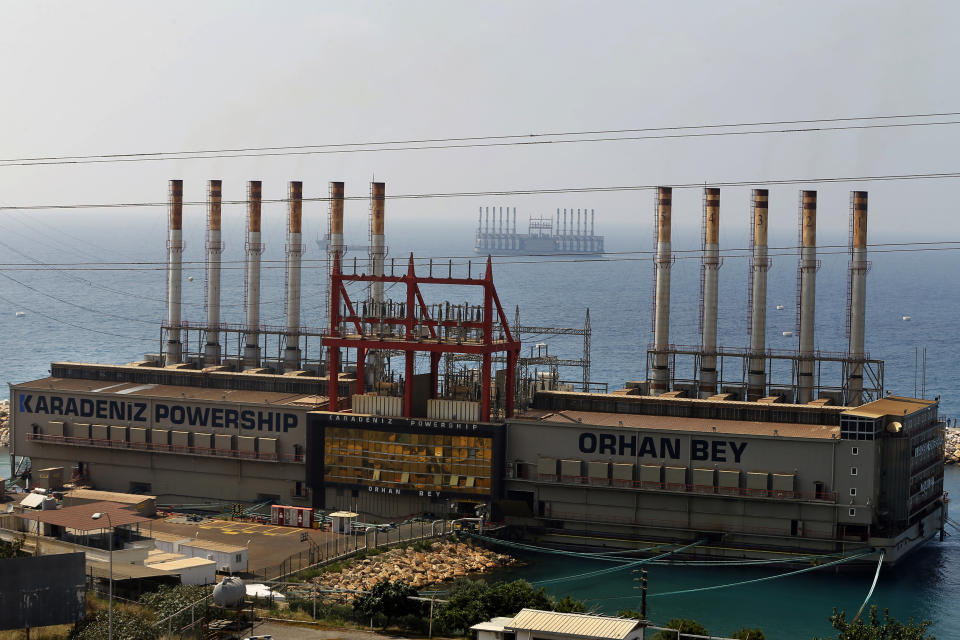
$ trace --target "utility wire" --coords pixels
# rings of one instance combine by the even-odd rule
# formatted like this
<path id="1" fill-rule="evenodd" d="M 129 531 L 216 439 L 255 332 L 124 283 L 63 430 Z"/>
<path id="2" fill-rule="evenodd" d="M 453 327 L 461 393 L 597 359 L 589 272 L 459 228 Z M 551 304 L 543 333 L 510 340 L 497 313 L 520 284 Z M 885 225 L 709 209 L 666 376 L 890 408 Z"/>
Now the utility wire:
<path id="1" fill-rule="evenodd" d="M 566 144 L 590 142 L 633 141 L 657 139 L 804 133 L 847 130 L 936 126 L 960 124 L 957 120 L 922 122 L 884 122 L 872 124 L 840 124 L 833 126 L 798 126 L 816 124 L 958 116 L 960 112 L 891 115 L 755 122 L 573 131 L 481 136 L 474 136 L 325 144 L 230 148 L 164 152 L 148 152 L 12 158 L 0 160 L 0 166 L 27 166 L 224 158 L 283 156 L 418 150 Z M 769 127 L 785 126 L 790 128 L 737 131 L 694 131 L 690 130 Z M 603 136 L 586 138 L 582 136 Z"/>
<path id="2" fill-rule="evenodd" d="M 41 265 L 35 266 L 0 266 L 0 271 L 44 271 L 67 272 L 73 271 L 110 272 L 154 272 L 167 270 L 161 263 L 156 266 L 138 266 L 130 267 L 108 266 L 85 266 L 52 268 Z M 650 260 L 650 256 L 636 257 L 619 256 L 607 258 L 603 257 L 521 260 L 498 260 L 494 258 L 492 262 L 496 265 L 531 265 L 569 263 L 606 263 L 629 262 L 646 262 Z M 950 246 L 946 247 L 924 247 L 872 250 L 871 254 L 960 251 L 960 246 Z M 817 256 L 848 255 L 848 251 L 818 251 Z M 793 258 L 797 257 L 796 251 L 789 253 L 771 253 L 767 256 L 772 259 L 776 257 Z M 324 270 L 324 265 L 305 265 L 300 268 L 305 271 Z M 221 271 L 245 271 L 245 266 L 222 266 Z M 689 255 L 687 256 L 675 256 L 675 260 L 699 260 L 699 256 Z M 262 270 L 285 269 L 282 264 L 262 266 Z M 724 255 L 725 258 L 734 258 L 747 259 L 752 256 L 746 254 Z M 462 267 L 468 263 L 464 262 L 454 262 L 453 266 Z M 203 303 L 194 303 L 199 307 Z M 345 270 L 344 274 L 353 273 Z M 127 295 L 133 295 L 123 292 L 118 292 Z M 475 264 L 483 261 L 479 259 Z"/>
<path id="3" fill-rule="evenodd" d="M 98 266 L 148 266 L 167 265 L 166 261 L 95 261 L 60 263 L 41 263 L 49 267 Z M 918 247 L 940 245 L 956 245 L 958 246 L 933 247 L 940 249 L 960 249 L 960 241 L 944 241 L 917 241 L 886 243 L 868 243 L 866 248 L 895 247 Z M 484 260 L 486 255 L 478 254 L 462 255 L 414 256 L 414 262 L 425 265 L 430 261 L 453 259 L 460 260 Z M 555 252 L 523 254 L 515 257 L 531 258 L 546 257 L 551 258 L 584 255 L 577 252 Z M 657 255 L 655 250 L 630 250 L 628 251 L 604 251 L 601 256 Z M 839 252 L 823 252 L 828 255 L 846 252 L 847 244 L 817 244 L 818 253 L 820 249 L 845 249 Z M 725 247 L 718 250 L 723 254 L 753 252 L 751 247 Z M 314 263 L 318 267 L 323 267 L 327 263 L 327 258 L 305 259 L 301 259 L 301 266 L 315 267 L 306 263 Z M 795 251 L 804 248 L 800 245 L 786 245 L 782 246 L 768 246 L 768 251 Z M 700 254 L 704 252 L 702 248 L 681 249 L 673 248 L 672 253 L 677 254 L 681 253 Z M 286 265 L 286 259 L 261 259 L 261 265 L 270 264 Z M 247 262 L 243 259 L 219 261 L 221 265 L 243 265 Z M 205 261 L 181 261 L 184 267 L 206 265 Z M 0 267 L 30 266 L 37 263 L 0 263 Z M 367 256 L 358 259 L 358 264 L 368 267 L 370 260 Z M 434 262 L 434 267 L 439 271 L 449 263 Z M 491 257 L 495 264 L 504 257 L 495 255 Z M 795 253 L 779 253 L 774 255 L 795 255 Z M 751 257 L 748 255 L 732 257 Z M 536 259 L 527 262 L 536 263 Z M 405 262 L 410 258 L 402 258 Z"/>
<path id="4" fill-rule="evenodd" d="M 108 336 L 153 343 L 156 339 L 151 339 L 135 336 L 114 333 L 88 327 L 69 322 L 46 314 L 24 306 L 0 295 L 0 300 L 10 305 L 10 308 L 18 308 L 25 309 L 30 312 L 51 321 L 85 331 L 92 332 Z"/>
<path id="5" fill-rule="evenodd" d="M 701 189 L 705 187 L 745 187 L 763 185 L 777 185 L 846 183 L 949 179 L 960 177 L 960 171 L 898 174 L 883 174 L 859 176 L 797 178 L 686 183 L 667 185 L 663 184 L 542 188 L 427 193 L 386 195 L 386 199 L 396 200 L 409 199 L 471 198 L 480 197 L 582 193 L 604 193 L 654 190 L 664 186 L 671 186 L 674 190 Z M 162 201 L 143 202 L 96 203 L 47 205 L 14 205 L 0 206 L 0 211 L 104 209 L 139 207 L 168 207 L 170 202 Z M 332 197 L 303 197 L 301 202 L 330 202 Z M 221 205 L 248 205 L 248 200 L 223 200 Z M 289 203 L 289 198 L 262 199 L 260 203 Z M 366 201 L 370 195 L 345 196 L 343 200 Z M 183 206 L 207 206 L 207 201 L 184 201 Z"/>

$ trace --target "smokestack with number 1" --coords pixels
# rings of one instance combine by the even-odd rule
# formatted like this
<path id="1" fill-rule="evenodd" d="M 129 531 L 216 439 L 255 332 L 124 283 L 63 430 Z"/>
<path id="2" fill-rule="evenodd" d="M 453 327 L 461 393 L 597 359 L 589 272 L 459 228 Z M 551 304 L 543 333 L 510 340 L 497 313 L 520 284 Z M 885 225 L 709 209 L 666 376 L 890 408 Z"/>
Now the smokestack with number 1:
<path id="1" fill-rule="evenodd" d="M 259 310 L 260 300 L 260 265 L 263 248 L 261 240 L 261 181 L 250 181 L 248 188 L 248 217 L 246 249 L 246 325 L 245 344 L 242 368 L 256 368 L 260 366 L 259 326 L 260 322 Z"/>
<path id="2" fill-rule="evenodd" d="M 670 273 L 672 264 L 671 239 L 672 187 L 657 187 L 656 232 L 657 241 L 655 261 L 654 347 L 655 351 L 652 378 L 652 394 L 655 395 L 669 391 L 669 356 L 665 350 L 669 348 L 670 294 Z"/>
<path id="3" fill-rule="evenodd" d="M 182 230 L 183 186 L 182 180 L 169 180 L 169 216 L 168 247 L 167 318 L 167 339 L 163 361 L 166 366 L 182 363 L 181 320 L 182 256 L 183 251 Z"/>
<path id="4" fill-rule="evenodd" d="M 220 180 L 210 180 L 208 190 L 208 219 L 206 243 L 207 258 L 206 269 L 206 278 L 207 288 L 206 293 L 207 323 L 204 353 L 204 366 L 219 365 L 221 357 L 220 332 L 220 295 L 222 242 L 221 237 L 221 216 L 222 184 Z"/>
<path id="5" fill-rule="evenodd" d="M 802 404 L 814 400 L 814 352 L 816 272 L 818 268 L 816 246 L 816 221 L 817 191 L 801 191 L 800 230 L 801 251 L 799 267 L 800 272 L 799 337 L 798 390 L 798 402 Z"/>
<path id="6" fill-rule="evenodd" d="M 864 191 L 854 191 L 851 195 L 852 241 L 851 246 L 849 320 L 849 357 L 855 360 L 850 366 L 847 406 L 860 406 L 863 402 L 863 360 L 865 353 L 866 276 L 869 266 L 867 259 L 867 214 L 868 194 Z"/>
<path id="7" fill-rule="evenodd" d="M 719 214 L 720 192 L 718 188 L 704 188 L 704 240 L 702 270 L 703 268 L 703 284 L 701 318 L 701 356 L 700 387 L 701 397 L 709 397 L 717 392 L 717 341 L 718 289 L 718 273 L 720 266 L 718 238 L 719 238 Z"/>
<path id="8" fill-rule="evenodd" d="M 769 194 L 767 189 L 753 189 L 752 200 L 752 255 L 750 269 L 751 289 L 750 294 L 751 302 L 749 330 L 750 342 L 750 357 L 748 371 L 748 381 L 747 400 L 755 401 L 766 396 L 766 348 L 765 344 L 767 287 L 767 273 L 769 269 L 768 246 L 768 204 Z"/>
<path id="9" fill-rule="evenodd" d="M 288 205 L 288 223 L 286 277 L 286 309 L 287 325 L 285 339 L 284 362 L 284 371 L 296 371 L 300 369 L 300 358 L 301 354 L 299 345 L 300 333 L 301 269 L 301 260 L 304 250 L 302 239 L 302 182 L 292 180 L 289 184 Z"/>

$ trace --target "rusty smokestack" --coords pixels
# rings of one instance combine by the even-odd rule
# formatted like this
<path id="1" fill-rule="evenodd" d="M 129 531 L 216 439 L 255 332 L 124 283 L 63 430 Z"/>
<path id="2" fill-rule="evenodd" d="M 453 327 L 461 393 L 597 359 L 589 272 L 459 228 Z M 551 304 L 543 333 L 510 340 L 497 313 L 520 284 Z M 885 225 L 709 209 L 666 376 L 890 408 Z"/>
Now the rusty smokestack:
<path id="1" fill-rule="evenodd" d="M 169 213 L 168 246 L 167 317 L 167 338 L 164 355 L 164 364 L 169 365 L 182 363 L 181 324 L 182 255 L 183 251 L 182 229 L 183 187 L 182 180 L 169 180 Z"/>
<path id="2" fill-rule="evenodd" d="M 816 221 L 817 191 L 802 191 L 800 207 L 800 240 L 801 250 L 799 268 L 800 272 L 799 340 L 798 387 L 798 403 L 808 403 L 814 399 L 814 382 L 815 312 L 816 274 L 818 268 L 816 246 Z"/>
<path id="3" fill-rule="evenodd" d="M 370 262 L 372 275 L 384 276 L 384 264 L 386 252 L 384 225 L 385 206 L 385 182 L 372 182 L 371 187 L 371 229 Z M 383 302 L 384 287 L 382 282 L 372 282 L 370 290 L 370 294 L 374 313 L 380 315 L 380 308 Z"/>
<path id="4" fill-rule="evenodd" d="M 658 187 L 657 194 L 655 223 L 657 242 L 654 265 L 655 271 L 655 307 L 654 344 L 656 352 L 654 356 L 652 394 L 656 395 L 668 391 L 670 383 L 669 356 L 665 351 L 669 346 L 670 296 L 670 274 L 672 262 L 671 245 L 671 229 L 672 187 Z"/>
<path id="5" fill-rule="evenodd" d="M 324 309 L 329 313 L 331 298 L 330 284 L 335 255 L 339 254 L 342 260 L 344 252 L 343 219 L 344 209 L 344 182 L 330 181 L 329 186 L 329 202 L 327 260 L 327 277 L 325 289 L 325 304 Z"/>
<path id="6" fill-rule="evenodd" d="M 865 354 L 866 275 L 869 268 L 867 257 L 867 222 L 868 194 L 864 191 L 853 191 L 851 195 L 851 259 L 849 267 L 850 287 L 850 295 L 848 307 L 849 337 L 849 357 L 855 360 L 850 366 L 846 404 L 857 407 L 863 403 L 863 361 Z"/>
<path id="7" fill-rule="evenodd" d="M 289 184 L 288 201 L 288 229 L 286 253 L 286 310 L 287 324 L 285 338 L 284 371 L 295 371 L 300 369 L 301 354 L 299 345 L 300 331 L 301 271 L 301 261 L 304 250 L 302 239 L 302 182 L 292 180 Z"/>
<path id="8" fill-rule="evenodd" d="M 260 318 L 259 314 L 260 296 L 260 262 L 264 247 L 261 241 L 261 181 L 249 181 L 248 186 L 248 210 L 246 252 L 246 329 L 243 368 L 255 368 L 260 366 L 261 356 L 259 341 Z"/>
<path id="9" fill-rule="evenodd" d="M 754 189 L 752 193 L 752 215 L 751 236 L 752 252 L 750 270 L 750 294 L 751 302 L 749 327 L 750 345 L 750 357 L 748 371 L 748 385 L 747 396 L 748 400 L 756 400 L 766 396 L 766 377 L 765 342 L 767 286 L 767 273 L 769 269 L 768 246 L 768 189 Z"/>
<path id="10" fill-rule="evenodd" d="M 718 272 L 720 267 L 719 246 L 719 220 L 720 190 L 716 188 L 704 188 L 704 241 L 702 262 L 703 280 L 701 319 L 701 350 L 700 387 L 701 397 L 708 397 L 717 393 L 717 358 Z"/>
<path id="11" fill-rule="evenodd" d="M 208 205 L 206 247 L 207 254 L 206 271 L 206 301 L 207 317 L 204 353 L 204 366 L 219 365 L 221 357 L 220 332 L 219 333 L 220 315 L 221 257 L 223 249 L 221 236 L 222 186 L 221 180 L 210 180 L 208 186 Z"/>

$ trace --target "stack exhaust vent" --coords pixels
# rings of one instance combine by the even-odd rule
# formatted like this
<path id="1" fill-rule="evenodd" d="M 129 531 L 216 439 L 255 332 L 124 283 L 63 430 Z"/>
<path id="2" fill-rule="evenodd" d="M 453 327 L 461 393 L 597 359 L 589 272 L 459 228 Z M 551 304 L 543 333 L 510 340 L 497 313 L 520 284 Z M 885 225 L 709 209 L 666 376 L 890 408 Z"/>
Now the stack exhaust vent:
<path id="1" fill-rule="evenodd" d="M 799 304 L 798 312 L 799 320 L 798 402 L 802 404 L 814 400 L 814 380 L 815 314 L 816 276 L 818 268 L 816 241 L 817 191 L 802 191 L 800 199 L 800 259 L 798 268 L 800 273 Z"/>
<path id="2" fill-rule="evenodd" d="M 182 295 L 182 258 L 183 248 L 182 231 L 183 181 L 178 179 L 169 181 L 169 223 L 168 238 L 167 321 L 168 328 L 163 361 L 166 366 L 182 363 L 181 324 Z"/>
<path id="3" fill-rule="evenodd" d="M 856 361 L 851 363 L 849 372 L 847 405 L 858 406 L 863 403 L 863 374 L 865 351 L 866 277 L 869 267 L 867 256 L 867 216 L 868 194 L 864 191 L 853 191 L 851 195 L 851 231 L 849 276 L 850 280 L 848 311 L 849 333 L 849 356 Z"/>
<path id="4" fill-rule="evenodd" d="M 260 303 L 260 270 L 261 256 L 264 248 L 261 239 L 261 181 L 250 181 L 248 185 L 248 210 L 246 250 L 246 282 L 245 293 L 246 315 L 246 328 L 243 361 L 243 368 L 259 368 L 261 360 L 261 352 L 259 343 L 260 323 L 259 309 Z"/>
<path id="5" fill-rule="evenodd" d="M 286 310 L 287 324 L 285 338 L 284 371 L 295 371 L 300 369 L 301 353 L 299 343 L 300 337 L 301 261 L 304 250 L 302 239 L 302 182 L 293 181 L 289 183 L 288 205 L 288 222 L 286 276 Z"/>
<path id="6" fill-rule="evenodd" d="M 752 251 L 750 270 L 750 286 L 748 294 L 750 298 L 749 329 L 750 345 L 750 353 L 747 396 L 749 400 L 756 400 L 766 396 L 766 347 L 765 342 L 767 291 L 767 274 L 770 264 L 768 256 L 768 201 L 769 195 L 767 189 L 753 189 L 752 195 L 751 245 Z"/>
<path id="7" fill-rule="evenodd" d="M 720 266 L 719 247 L 719 217 L 720 191 L 716 188 L 704 188 L 704 237 L 702 266 L 701 349 L 700 392 L 702 397 L 708 397 L 717 393 L 717 356 L 718 274 Z"/>
<path id="8" fill-rule="evenodd" d="M 656 229 L 655 286 L 654 321 L 654 342 L 655 350 L 652 377 L 652 393 L 655 395 L 669 391 L 670 378 L 669 355 L 666 351 L 669 347 L 670 295 L 670 275 L 672 263 L 671 244 L 671 231 L 672 187 L 658 187 L 657 193 L 655 225 Z"/>
<path id="9" fill-rule="evenodd" d="M 208 212 L 206 246 L 207 257 L 206 268 L 206 303 L 207 317 L 204 354 L 204 365 L 209 366 L 217 365 L 221 362 L 220 327 L 220 304 L 221 258 L 223 247 L 221 235 L 222 180 L 210 180 L 208 188 Z"/>

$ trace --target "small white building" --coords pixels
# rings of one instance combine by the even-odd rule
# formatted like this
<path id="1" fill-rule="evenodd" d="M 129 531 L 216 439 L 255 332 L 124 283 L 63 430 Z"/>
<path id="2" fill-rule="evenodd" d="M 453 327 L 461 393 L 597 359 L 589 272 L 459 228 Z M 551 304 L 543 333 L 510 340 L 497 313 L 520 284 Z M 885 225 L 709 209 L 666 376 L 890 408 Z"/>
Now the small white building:
<path id="1" fill-rule="evenodd" d="M 234 573 L 248 571 L 248 548 L 209 540 L 197 539 L 192 539 L 179 543 L 176 552 L 189 557 L 197 557 L 212 560 L 216 563 L 216 571 Z"/>
<path id="2" fill-rule="evenodd" d="M 189 558 L 181 557 L 181 558 L 145 564 L 153 569 L 160 570 L 179 575 L 183 585 L 201 585 L 214 584 L 216 580 L 216 565 L 214 561 L 196 557 Z"/>
<path id="3" fill-rule="evenodd" d="M 353 523 L 359 515 L 357 513 L 345 511 L 339 511 L 328 514 L 331 520 L 331 530 L 336 533 L 347 534 L 351 533 Z"/>
<path id="4" fill-rule="evenodd" d="M 643 636 L 643 626 L 639 620 L 586 614 L 543 611 L 532 609 L 523 609 L 514 618 L 497 618 L 475 625 L 470 629 L 477 631 L 478 640 L 578 640 L 586 638 L 601 640 L 640 640 Z"/>

